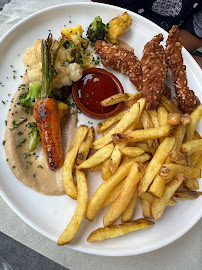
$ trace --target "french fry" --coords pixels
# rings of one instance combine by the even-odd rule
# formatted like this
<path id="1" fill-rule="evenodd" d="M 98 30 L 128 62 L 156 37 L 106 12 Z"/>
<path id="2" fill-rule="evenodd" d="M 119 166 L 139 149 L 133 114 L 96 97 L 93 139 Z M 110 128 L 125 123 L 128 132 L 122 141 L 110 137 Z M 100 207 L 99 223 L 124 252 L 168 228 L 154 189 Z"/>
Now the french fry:
<path id="1" fill-rule="evenodd" d="M 139 196 L 141 199 L 148 200 L 151 204 L 155 198 L 149 193 L 147 192 L 144 193 Z M 176 204 L 176 201 L 172 198 L 171 198 L 166 205 L 167 206 L 172 206 Z"/>
<path id="2" fill-rule="evenodd" d="M 137 147 L 141 148 L 142 149 L 147 153 L 151 153 L 151 149 L 149 147 L 147 143 L 143 143 L 139 142 L 140 143 L 135 143 L 134 146 Z"/>
<path id="3" fill-rule="evenodd" d="M 121 221 L 123 222 L 127 222 L 131 220 L 132 220 L 134 212 L 135 204 L 136 204 L 137 194 L 137 190 L 135 190 L 129 203 L 125 210 L 123 211 Z"/>
<path id="4" fill-rule="evenodd" d="M 104 132 L 110 127 L 121 119 L 127 112 L 128 111 L 121 111 L 116 114 L 97 124 L 97 133 L 99 134 Z"/>
<path id="5" fill-rule="evenodd" d="M 101 241 L 107 239 L 120 236 L 128 233 L 134 231 L 141 229 L 146 229 L 150 227 L 155 223 L 151 221 L 143 219 L 137 219 L 139 220 L 132 221 L 125 223 L 117 225 L 112 225 L 107 227 L 101 228 L 99 228 L 91 233 L 88 237 L 87 240 L 89 242 L 97 241 Z"/>
<path id="6" fill-rule="evenodd" d="M 131 199 L 135 189 L 136 189 L 139 182 L 143 174 L 144 170 L 144 166 L 140 163 L 134 162 L 126 179 L 125 179 L 123 187 L 119 195 L 115 201 L 113 203 L 105 215 L 103 220 L 104 226 L 108 226 L 110 225 L 121 215 L 128 205 Z"/>
<path id="7" fill-rule="evenodd" d="M 167 125 L 159 128 L 150 128 L 146 130 L 136 130 L 125 133 L 117 133 L 112 135 L 112 138 L 113 140 L 116 144 L 120 142 L 138 142 L 145 141 L 147 140 L 160 138 L 168 136 L 171 129 L 171 125 Z"/>
<path id="8" fill-rule="evenodd" d="M 150 159 L 150 155 L 146 153 L 143 154 L 134 158 L 134 161 L 143 163 L 149 160 Z"/>
<path id="9" fill-rule="evenodd" d="M 202 116 L 202 105 L 200 105 L 192 112 L 191 117 L 191 122 L 188 126 L 187 124 L 186 134 L 187 136 L 187 141 L 188 141 L 192 140 L 194 133 L 199 122 Z"/>
<path id="10" fill-rule="evenodd" d="M 122 156 L 122 154 L 119 149 L 127 144 L 124 143 L 122 143 L 115 145 L 115 146 L 111 156 L 110 161 L 109 167 L 113 175 L 116 172 L 121 162 Z"/>
<path id="11" fill-rule="evenodd" d="M 173 196 L 174 199 L 177 200 L 190 200 L 198 198 L 201 194 L 202 196 L 202 192 L 192 191 L 186 190 L 182 190 L 184 191 L 176 191 L 174 195 Z"/>
<path id="12" fill-rule="evenodd" d="M 99 164 L 95 166 L 90 168 L 91 173 L 92 172 L 96 172 L 100 170 L 101 170 L 102 166 L 102 163 Z"/>
<path id="13" fill-rule="evenodd" d="M 194 152 L 198 151 L 202 151 L 202 139 L 197 139 L 199 140 L 192 140 L 188 141 L 181 146 L 181 152 L 188 156 L 189 155 L 190 155 Z"/>
<path id="14" fill-rule="evenodd" d="M 144 129 L 154 128 L 152 127 L 154 127 L 151 119 L 147 110 L 144 110 L 142 114 L 141 119 Z M 154 140 L 148 140 L 148 145 L 151 150 L 151 152 L 154 156 L 155 151 L 158 146 L 158 142 Z"/>
<path id="15" fill-rule="evenodd" d="M 181 174 L 179 174 L 165 186 L 164 192 L 161 198 L 159 199 L 154 199 L 153 203 L 152 201 L 151 211 L 153 219 L 156 220 L 160 219 L 165 209 L 166 205 L 171 198 L 182 183 L 184 179 L 184 176 Z"/>
<path id="16" fill-rule="evenodd" d="M 152 159 L 147 168 L 144 176 L 141 182 L 141 193 L 142 193 L 146 192 L 149 186 L 152 182 L 154 178 L 157 174 L 162 165 L 170 151 L 171 151 L 173 147 L 175 142 L 175 138 L 173 137 L 166 137 L 159 146 L 155 154 Z"/>
<path id="17" fill-rule="evenodd" d="M 185 166 L 177 164 L 164 164 L 159 171 L 159 175 L 167 179 L 172 179 L 175 175 L 180 173 L 184 175 L 185 177 L 190 178 L 200 178 L 201 176 L 201 172 L 199 168 L 190 168 L 189 166 Z"/>
<path id="18" fill-rule="evenodd" d="M 202 169 L 202 154 L 201 154 L 198 160 L 194 166 L 196 168 Z"/>
<path id="19" fill-rule="evenodd" d="M 77 190 L 73 179 L 72 172 L 76 157 L 82 142 L 85 137 L 88 130 L 88 127 L 83 125 L 80 125 L 78 129 L 72 148 L 68 151 L 67 155 L 66 155 L 63 167 L 63 180 L 66 194 L 70 196 L 71 198 L 76 199 L 77 197 Z"/>
<path id="20" fill-rule="evenodd" d="M 93 195 L 90 200 L 87 207 L 86 214 L 86 218 L 91 221 L 93 220 L 96 214 L 105 201 L 108 195 L 114 188 L 117 184 L 127 176 L 134 161 L 132 160 L 128 160 L 130 161 L 127 161 L 121 165 L 119 167 L 115 174 L 114 174 L 106 181 L 102 183 Z"/>
<path id="21" fill-rule="evenodd" d="M 103 162 L 108 159 L 111 155 L 112 152 L 114 148 L 114 144 L 112 143 L 105 146 L 96 152 L 90 157 L 86 160 L 80 165 L 79 165 L 78 169 L 85 169 L 93 167 Z"/>
<path id="22" fill-rule="evenodd" d="M 121 119 L 114 128 L 113 128 L 107 133 L 93 142 L 92 147 L 94 149 L 99 149 L 106 145 L 112 141 L 112 134 L 125 131 L 132 123 L 138 121 L 143 109 L 144 109 L 146 101 L 145 98 L 141 98 L 138 102 L 133 105 L 130 109 Z"/>
<path id="23" fill-rule="evenodd" d="M 114 188 L 109 194 L 103 204 L 102 207 L 106 206 L 114 202 L 120 193 L 120 191 L 121 191 L 125 180 L 123 180 L 118 184 L 114 187 Z"/>
<path id="24" fill-rule="evenodd" d="M 116 94 L 105 99 L 100 102 L 102 106 L 106 107 L 109 106 L 116 104 L 117 104 L 124 101 L 128 99 L 127 95 L 126 94 L 118 93 L 120 94 Z"/>
<path id="25" fill-rule="evenodd" d="M 187 165 L 186 155 L 178 151 L 174 150 L 172 150 L 169 154 L 170 159 L 174 162 L 182 165 Z"/>
<path id="26" fill-rule="evenodd" d="M 141 197 L 142 212 L 143 216 L 146 218 L 151 218 L 151 205 L 152 203 L 148 200 L 142 199 Z"/>
<path id="27" fill-rule="evenodd" d="M 126 106 L 129 106 L 130 107 L 138 100 L 143 96 L 143 92 L 141 91 L 139 92 L 138 92 L 134 94 L 128 95 L 128 93 L 126 94 L 128 97 L 129 98 L 124 101 Z"/>
<path id="28" fill-rule="evenodd" d="M 153 124 L 153 127 L 158 128 L 159 127 L 159 123 L 157 111 L 155 110 L 152 110 L 148 111 L 149 114 Z"/>
<path id="29" fill-rule="evenodd" d="M 63 245 L 68 243 L 72 241 L 79 229 L 82 221 L 85 214 L 88 202 L 88 189 L 86 177 L 84 172 L 76 170 L 76 175 L 78 192 L 77 201 L 77 206 L 74 214 L 71 220 L 62 234 L 59 238 L 57 242 L 58 245 Z"/>
<path id="30" fill-rule="evenodd" d="M 163 95 L 162 94 L 161 103 L 168 111 L 168 112 L 172 113 L 176 113 L 180 114 L 180 112 L 174 103 L 172 102 Z"/>
<path id="31" fill-rule="evenodd" d="M 157 174 L 154 179 L 149 189 L 149 193 L 151 193 L 153 197 L 160 198 L 163 194 L 165 186 L 166 183 L 165 178 L 164 178 Z"/>
<path id="32" fill-rule="evenodd" d="M 187 188 L 192 191 L 200 189 L 199 188 L 199 183 L 197 179 L 195 178 L 185 178 L 184 183 L 183 181 L 183 186 Z"/>
<path id="33" fill-rule="evenodd" d="M 79 165 L 84 161 L 87 159 L 90 149 L 92 143 L 94 139 L 94 134 L 95 132 L 94 127 L 90 127 L 86 135 L 86 136 L 81 144 L 81 145 L 78 152 L 76 161 L 77 165 Z"/>
<path id="34" fill-rule="evenodd" d="M 101 173 L 102 175 L 102 179 L 105 180 L 106 180 L 111 177 L 112 173 L 109 167 L 110 161 L 111 161 L 110 158 L 106 160 L 102 163 Z"/>
<path id="35" fill-rule="evenodd" d="M 168 113 L 166 109 L 165 108 L 165 107 L 160 106 L 157 108 L 157 112 L 158 118 L 159 126 L 162 127 L 167 125 L 167 117 Z"/>
<path id="36" fill-rule="evenodd" d="M 171 125 L 176 125 L 180 124 L 181 120 L 181 115 L 177 113 L 169 113 L 167 117 L 167 123 Z"/>
<path id="37" fill-rule="evenodd" d="M 144 152 L 144 150 L 140 148 L 136 147 L 123 147 L 119 149 L 122 154 L 130 157 L 136 157 L 142 155 Z"/>

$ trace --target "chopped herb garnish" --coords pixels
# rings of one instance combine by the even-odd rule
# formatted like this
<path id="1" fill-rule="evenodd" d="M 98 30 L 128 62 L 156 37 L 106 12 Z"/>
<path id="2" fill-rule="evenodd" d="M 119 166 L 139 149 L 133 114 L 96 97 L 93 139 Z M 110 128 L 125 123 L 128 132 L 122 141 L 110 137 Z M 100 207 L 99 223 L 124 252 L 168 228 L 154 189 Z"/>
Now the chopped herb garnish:
<path id="1" fill-rule="evenodd" d="M 13 169 L 17 168 L 15 167 L 17 166 L 12 166 Z"/>
<path id="2" fill-rule="evenodd" d="M 31 175 L 34 177 L 37 175 L 34 173 Z"/>
<path id="3" fill-rule="evenodd" d="M 18 135 L 22 135 L 23 133 L 24 132 L 20 131 L 19 130 Z"/>
<path id="4" fill-rule="evenodd" d="M 43 168 L 43 166 L 42 165 L 38 165 L 37 169 L 38 168 L 44 169 Z"/>
<path id="5" fill-rule="evenodd" d="M 7 120 L 5 120 L 5 124 L 7 127 Z"/>
<path id="6" fill-rule="evenodd" d="M 2 145 L 5 145 L 6 141 L 7 140 L 3 140 Z"/>
<path id="7" fill-rule="evenodd" d="M 9 160 L 7 157 L 6 161 L 8 162 Z"/>
<path id="8" fill-rule="evenodd" d="M 5 105 L 6 104 L 2 99 L 2 103 Z"/>

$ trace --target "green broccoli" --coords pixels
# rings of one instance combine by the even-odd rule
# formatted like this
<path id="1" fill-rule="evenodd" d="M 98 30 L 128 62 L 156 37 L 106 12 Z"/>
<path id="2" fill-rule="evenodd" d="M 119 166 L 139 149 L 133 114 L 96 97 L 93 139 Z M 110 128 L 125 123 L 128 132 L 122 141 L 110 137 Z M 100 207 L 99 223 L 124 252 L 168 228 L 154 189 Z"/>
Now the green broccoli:
<path id="1" fill-rule="evenodd" d="M 40 137 L 39 130 L 37 126 L 36 122 L 30 122 L 25 126 L 29 128 L 28 135 L 29 133 L 29 139 L 30 137 L 28 147 L 30 151 L 34 151 L 37 147 L 38 142 L 40 141 Z"/>
<path id="2" fill-rule="evenodd" d="M 34 105 L 37 99 L 41 98 L 41 95 L 42 91 L 41 92 L 42 87 L 42 83 L 38 81 L 34 81 L 29 83 L 29 91 L 25 93 L 23 93 L 19 96 L 20 104 L 25 107 L 34 108 Z"/>
<path id="3" fill-rule="evenodd" d="M 94 43 L 98 40 L 104 40 L 109 28 L 109 24 L 106 24 L 102 23 L 102 18 L 99 16 L 97 16 L 94 20 L 89 26 L 87 30 L 87 37 L 90 41 Z"/>

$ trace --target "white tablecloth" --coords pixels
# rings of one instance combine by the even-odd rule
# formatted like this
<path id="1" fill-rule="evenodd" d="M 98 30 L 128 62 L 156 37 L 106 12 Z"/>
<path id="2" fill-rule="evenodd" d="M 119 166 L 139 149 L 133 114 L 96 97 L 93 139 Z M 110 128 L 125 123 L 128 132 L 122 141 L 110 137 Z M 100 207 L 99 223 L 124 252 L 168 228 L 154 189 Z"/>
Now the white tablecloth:
<path id="1" fill-rule="evenodd" d="M 127 257 L 107 257 L 91 255 L 75 251 L 67 247 L 58 247 L 56 243 L 46 238 L 31 228 L 14 213 L 1 197 L 0 200 L 0 230 L 4 233 L 25 245 L 58 263 L 72 270 L 79 270 L 84 269 L 95 270 L 93 269 L 105 270 L 109 269 L 114 270 L 130 269 L 153 270 L 182 270 L 202 270 L 202 220 L 199 221 L 191 230 L 178 240 L 171 244 L 158 250 L 145 254 Z M 37 11 L 50 6 L 70 2 L 90 2 L 90 0 L 83 1 L 47 0 L 12 0 L 12 2 L 6 5 L 0 13 L 0 37 L 14 25 L 22 19 Z"/>

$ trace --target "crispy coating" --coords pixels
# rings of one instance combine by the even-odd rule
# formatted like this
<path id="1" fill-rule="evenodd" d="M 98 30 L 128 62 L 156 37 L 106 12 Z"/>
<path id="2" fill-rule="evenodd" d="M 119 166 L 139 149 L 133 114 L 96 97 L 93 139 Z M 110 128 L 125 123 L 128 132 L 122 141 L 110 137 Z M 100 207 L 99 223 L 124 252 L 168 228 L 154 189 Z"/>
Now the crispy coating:
<path id="1" fill-rule="evenodd" d="M 166 42 L 166 57 L 168 65 L 171 70 L 171 77 L 173 85 L 174 85 L 177 99 L 178 106 L 182 113 L 191 113 L 200 103 L 199 99 L 196 96 L 193 90 L 190 90 L 187 84 L 186 67 L 183 63 L 182 52 L 181 54 L 182 47 L 182 43 L 180 35 L 178 26 L 176 25 L 175 24 L 169 32 L 168 38 Z"/>
<path id="2" fill-rule="evenodd" d="M 170 99 L 171 97 L 171 89 L 165 84 L 164 83 L 163 94 L 167 99 Z"/>
<path id="3" fill-rule="evenodd" d="M 146 107 L 149 110 L 154 110 L 159 105 L 163 91 L 164 87 L 164 81 L 167 75 L 168 68 L 167 66 L 164 48 L 160 45 L 159 45 L 163 38 L 162 34 L 158 34 L 150 41 L 144 46 L 143 55 L 142 59 L 140 61 L 142 67 L 143 77 L 143 86 L 142 90 L 147 100 Z"/>
<path id="4" fill-rule="evenodd" d="M 139 60 L 138 59 L 133 52 L 115 45 L 107 44 L 105 41 L 99 40 L 95 43 L 95 47 L 97 54 L 101 56 L 103 65 L 106 67 L 111 68 L 114 70 L 119 71 L 123 74 L 129 75 L 131 82 L 135 85 L 138 90 L 140 90 L 142 86 L 142 71 Z"/>

